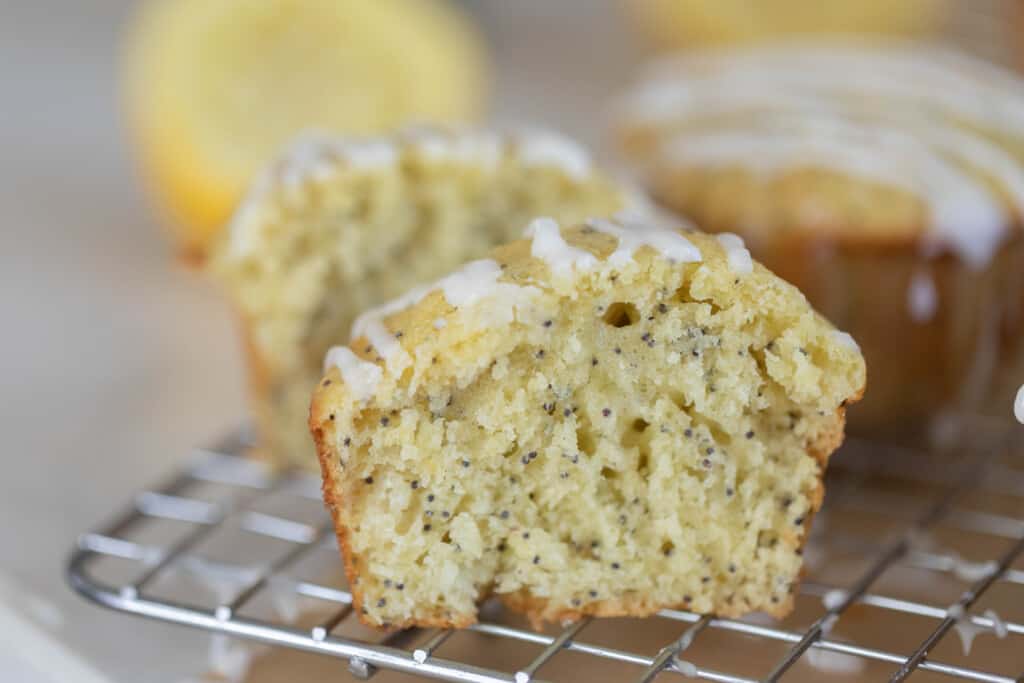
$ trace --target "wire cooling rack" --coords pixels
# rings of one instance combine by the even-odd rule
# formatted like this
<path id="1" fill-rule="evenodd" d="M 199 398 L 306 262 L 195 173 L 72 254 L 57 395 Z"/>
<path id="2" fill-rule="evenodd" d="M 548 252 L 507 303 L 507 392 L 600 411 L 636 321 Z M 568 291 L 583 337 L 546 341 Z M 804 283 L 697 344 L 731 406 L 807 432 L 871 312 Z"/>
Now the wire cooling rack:
<path id="1" fill-rule="evenodd" d="M 110 609 L 235 637 L 344 659 L 354 677 L 367 679 L 386 669 L 450 681 L 647 680 L 682 677 L 731 683 L 788 680 L 965 680 L 1006 683 L 1024 680 L 1024 452 L 1024 428 L 977 422 L 963 430 L 970 445 L 930 453 L 851 440 L 831 461 L 826 499 L 805 554 L 808 574 L 800 589 L 794 614 L 780 622 L 760 614 L 732 620 L 668 609 L 649 619 L 588 619 L 538 634 L 496 604 L 484 604 L 480 622 L 466 631 L 412 630 L 382 636 L 359 627 L 342 577 L 332 529 L 319 503 L 319 481 L 295 472 L 275 476 L 253 459 L 239 457 L 250 445 L 243 433 L 210 450 L 197 452 L 191 464 L 165 484 L 137 494 L 124 513 L 104 529 L 82 535 L 69 563 L 67 576 L 75 591 Z"/>

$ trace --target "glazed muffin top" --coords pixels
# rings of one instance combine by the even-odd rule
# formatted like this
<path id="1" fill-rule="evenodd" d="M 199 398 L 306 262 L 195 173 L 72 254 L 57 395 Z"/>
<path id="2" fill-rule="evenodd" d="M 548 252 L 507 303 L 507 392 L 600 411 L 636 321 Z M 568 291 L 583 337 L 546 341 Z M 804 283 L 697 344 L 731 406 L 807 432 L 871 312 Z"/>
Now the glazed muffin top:
<path id="1" fill-rule="evenodd" d="M 743 50 L 712 50 L 653 63 L 619 103 L 613 120 L 620 145 L 661 201 L 688 215 L 709 230 L 734 230 L 754 241 L 812 234 L 856 244 L 919 244 L 933 253 L 951 250 L 972 266 L 982 267 L 1020 225 L 1024 210 L 1024 81 L 1005 69 L 940 47 L 906 43 L 885 45 L 804 43 Z"/>
<path id="2" fill-rule="evenodd" d="M 752 260 L 739 238 L 669 228 L 632 214 L 563 227 L 551 218 L 536 218 L 520 238 L 357 319 L 350 342 L 328 352 L 324 377 L 314 395 L 309 421 L 321 456 L 325 497 L 335 516 L 357 611 L 365 624 L 465 626 L 475 620 L 477 599 L 492 592 L 538 623 L 586 615 L 645 615 L 669 604 L 733 617 L 756 609 L 783 616 L 791 608 L 807 526 L 821 499 L 824 461 L 842 439 L 844 405 L 860 398 L 866 366 L 855 342 L 813 311 L 801 292 Z"/>

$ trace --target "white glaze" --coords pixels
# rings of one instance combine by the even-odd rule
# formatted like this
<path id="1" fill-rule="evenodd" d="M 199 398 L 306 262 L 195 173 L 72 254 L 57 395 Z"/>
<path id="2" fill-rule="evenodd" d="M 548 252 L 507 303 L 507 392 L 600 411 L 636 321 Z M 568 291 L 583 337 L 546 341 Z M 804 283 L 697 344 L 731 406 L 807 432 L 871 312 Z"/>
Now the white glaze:
<path id="1" fill-rule="evenodd" d="M 834 43 L 808 43 L 734 51 L 709 51 L 655 63 L 649 70 L 647 82 L 626 105 L 630 113 L 655 121 L 676 117 L 706 89 L 724 93 L 752 91 L 770 92 L 775 96 L 826 93 L 838 99 L 880 98 L 892 107 L 929 109 L 948 116 L 977 121 L 1014 136 L 1024 127 L 1024 97 L 1021 93 L 1021 80 L 1011 72 L 984 61 L 935 46 L 907 43 L 884 46 L 852 43 L 845 45 Z"/>
<path id="2" fill-rule="evenodd" d="M 974 638 L 982 629 L 973 625 L 969 619 L 965 620 L 965 612 L 963 608 L 960 604 L 955 604 L 946 609 L 947 617 L 954 619 L 954 629 L 957 633 L 960 639 L 963 652 L 965 656 L 969 655 Z"/>
<path id="3" fill-rule="evenodd" d="M 321 182 L 334 174 L 342 164 L 362 172 L 395 166 L 400 158 L 399 149 L 394 143 L 384 139 L 371 138 L 359 139 L 336 138 L 324 133 L 308 132 L 299 136 L 286 150 L 283 155 L 260 173 L 237 209 L 229 224 L 229 255 L 233 258 L 242 258 L 253 250 L 261 237 L 263 204 L 268 194 L 279 188 L 295 191 L 308 182 Z"/>
<path id="4" fill-rule="evenodd" d="M 589 270 L 597 265 L 598 259 L 588 251 L 569 245 L 561 235 L 559 224 L 551 218 L 543 217 L 531 222 L 526 229 L 525 235 L 531 238 L 531 256 L 544 261 L 555 276 L 563 276 L 577 270 L 582 271 Z"/>
<path id="5" fill-rule="evenodd" d="M 989 577 L 998 570 L 998 565 L 995 561 L 971 562 L 957 556 L 952 570 L 955 576 L 960 580 L 973 583 Z"/>
<path id="6" fill-rule="evenodd" d="M 412 361 L 394 334 L 384 324 L 385 318 L 415 305 L 433 291 L 440 290 L 446 301 L 455 308 L 466 307 L 486 298 L 491 304 L 478 322 L 485 325 L 502 325 L 514 320 L 519 308 L 528 305 L 539 289 L 499 281 L 502 272 L 499 264 L 490 258 L 470 262 L 433 284 L 414 288 L 398 298 L 365 312 L 354 321 L 349 339 L 365 337 L 385 362 L 388 371 L 397 374 Z M 616 236 L 620 244 L 606 262 L 617 268 L 630 261 L 638 247 L 649 246 L 671 262 L 696 262 L 701 260 L 700 250 L 679 232 L 643 222 L 636 216 L 626 216 L 621 218 L 632 222 L 628 227 L 603 219 L 593 219 L 588 223 L 594 230 Z M 561 235 L 558 223 L 548 217 L 532 221 L 526 232 L 531 236 L 531 255 L 548 263 L 553 273 L 564 274 L 596 268 L 601 262 L 591 253 L 568 244 Z M 366 400 L 375 393 L 383 372 L 378 365 L 359 359 L 348 347 L 331 348 L 325 359 L 325 367 L 337 366 L 358 400 Z M 442 318 L 433 320 L 434 329 L 441 329 L 448 323 Z"/>
<path id="7" fill-rule="evenodd" d="M 429 285 L 421 285 L 411 289 L 402 295 L 377 307 L 367 310 L 355 319 L 350 332 L 350 339 L 354 339 L 365 335 L 366 328 L 375 321 L 379 321 L 394 314 L 407 309 L 421 301 L 434 288 Z"/>
<path id="8" fill-rule="evenodd" d="M 251 665 L 253 657 L 253 649 L 249 644 L 229 637 L 223 634 L 216 633 L 211 636 L 209 654 L 209 665 L 212 672 L 228 683 L 240 683 L 245 677 Z"/>
<path id="9" fill-rule="evenodd" d="M 349 167 L 361 170 L 369 170 L 390 167 L 396 164 L 399 158 L 399 151 L 394 143 L 381 139 L 368 139 L 366 140 L 356 140 L 338 141 L 333 146 L 334 154 L 342 158 Z M 333 149 L 328 145 L 328 152 Z"/>
<path id="10" fill-rule="evenodd" d="M 746 248 L 744 242 L 741 237 L 732 233 L 722 233 L 715 236 L 719 242 L 726 251 L 728 263 L 730 268 L 734 273 L 741 274 L 748 274 L 752 272 L 753 268 L 753 262 L 750 253 Z"/>
<path id="11" fill-rule="evenodd" d="M 591 161 L 585 149 L 570 139 L 549 131 L 530 130 L 519 132 L 516 136 L 520 162 L 527 167 L 552 167 L 559 168 L 570 177 L 578 179 L 588 176 L 591 172 Z"/>
<path id="12" fill-rule="evenodd" d="M 336 367 L 338 368 L 346 385 L 358 401 L 365 401 L 374 395 L 382 376 L 382 369 L 373 363 L 359 359 L 348 347 L 338 346 L 330 349 L 325 358 L 325 368 Z"/>
<path id="13" fill-rule="evenodd" d="M 503 141 L 497 133 L 483 130 L 473 130 L 456 133 L 444 131 L 428 126 L 410 127 L 401 132 L 400 137 L 409 142 L 413 151 L 431 163 L 455 162 L 474 163 L 487 167 L 493 167 L 501 160 Z"/>
<path id="14" fill-rule="evenodd" d="M 499 282 L 501 271 L 500 265 L 492 259 L 483 259 L 467 263 L 462 268 L 443 278 L 434 287 L 441 290 L 447 302 L 454 307 L 469 306 L 479 300 L 492 297 L 507 288 L 521 289 L 517 285 Z"/>
<path id="15" fill-rule="evenodd" d="M 652 248 L 669 261 L 685 263 L 702 261 L 701 251 L 678 231 L 665 228 L 634 216 L 620 215 L 617 222 L 596 218 L 588 220 L 587 225 L 598 232 L 615 236 L 619 241 L 617 249 L 607 258 L 607 262 L 615 267 L 620 267 L 633 260 L 634 253 L 642 246 L 647 246 Z"/>
<path id="16" fill-rule="evenodd" d="M 832 43 L 701 53 L 653 66 L 646 80 L 623 102 L 622 119 L 660 125 L 667 134 L 683 129 L 677 143 L 664 146 L 666 162 L 698 166 L 733 164 L 768 173 L 808 166 L 825 168 L 910 191 L 924 202 L 930 213 L 927 241 L 950 247 L 970 266 L 984 267 L 1004 240 L 1012 221 L 998 196 L 962 168 L 978 169 L 996 180 L 1020 216 L 1024 214 L 1024 165 L 971 127 L 987 128 L 1018 140 L 1024 127 L 1024 82 L 1007 70 L 943 49 L 907 44 L 880 46 Z"/>
<path id="17" fill-rule="evenodd" d="M 930 216 L 927 227 L 929 239 L 953 248 L 968 265 L 980 268 L 988 263 L 1006 236 L 1010 219 L 998 198 L 979 181 L 948 160 L 942 150 L 899 129 L 885 124 L 834 117 L 822 119 L 810 112 L 796 112 L 782 118 L 763 116 L 739 129 L 723 126 L 707 132 L 693 132 L 670 141 L 663 152 L 663 159 L 674 165 L 708 167 L 736 165 L 767 175 L 804 167 L 824 168 L 910 192 L 926 203 Z M 1024 172 L 1018 167 L 1006 185 L 1012 189 L 1019 180 L 1024 191 Z M 1024 213 L 1024 194 L 1013 196 L 1020 210 Z"/>
<path id="18" fill-rule="evenodd" d="M 855 339 L 849 333 L 838 330 L 832 330 L 831 334 L 833 339 L 836 343 L 850 350 L 860 353 L 861 349 Z"/>
<path id="19" fill-rule="evenodd" d="M 1017 392 L 1014 403 L 1014 415 L 1018 422 L 1024 425 L 1024 385 L 1022 385 Z"/>
<path id="20" fill-rule="evenodd" d="M 1008 633 L 1007 626 L 993 610 L 989 609 L 982 614 L 991 622 L 991 627 L 975 623 L 975 618 L 965 612 L 961 605 L 956 604 L 947 609 L 947 616 L 956 620 L 953 626 L 960 639 L 964 656 L 969 655 L 974 640 L 977 635 L 990 631 L 994 633 L 998 638 L 1005 638 Z"/>
<path id="21" fill-rule="evenodd" d="M 907 309 L 913 321 L 920 323 L 931 321 L 938 309 L 938 297 L 933 279 L 926 272 L 917 272 L 912 277 L 907 292 Z"/>
<path id="22" fill-rule="evenodd" d="M 258 569 L 245 567 L 240 568 L 209 561 L 196 556 L 187 556 L 174 565 L 175 570 L 181 571 L 182 575 L 194 582 L 202 589 L 208 591 L 216 600 L 219 605 L 228 604 L 238 592 L 241 586 L 245 586 L 259 578 L 260 573 Z"/>
<path id="23" fill-rule="evenodd" d="M 432 291 L 441 290 L 448 303 L 455 307 L 468 304 L 493 292 L 500 274 L 500 266 L 493 260 L 485 259 L 470 262 L 437 282 L 412 288 L 404 294 L 382 305 L 367 311 L 357 317 L 351 329 L 350 338 L 354 339 L 367 334 L 367 330 L 387 317 L 416 305 Z"/>
<path id="24" fill-rule="evenodd" d="M 373 138 L 359 139 L 336 139 L 322 133 L 308 133 L 301 136 L 289 149 L 284 159 L 276 163 L 276 180 L 286 188 L 295 189 L 310 180 L 322 180 L 330 176 L 342 163 L 351 168 L 363 171 L 385 168 L 395 165 L 399 158 L 399 151 L 394 143 L 386 140 Z"/>
<path id="25" fill-rule="evenodd" d="M 498 263 L 489 258 L 470 262 L 433 284 L 413 288 L 403 295 L 378 307 L 366 311 L 355 320 L 350 333 L 351 341 L 364 336 L 383 359 L 388 370 L 397 374 L 412 361 L 399 341 L 384 323 L 384 319 L 417 304 L 431 292 L 439 290 L 450 305 L 457 308 L 469 306 L 484 298 L 493 302 L 485 317 L 487 324 L 503 324 L 513 320 L 518 307 L 525 304 L 537 292 L 535 288 L 500 282 L 501 269 Z M 344 346 L 330 350 L 326 363 L 338 365 L 344 375 L 347 366 L 356 380 L 362 382 L 365 388 L 358 395 L 363 395 L 372 384 L 373 390 L 381 377 L 362 365 L 354 365 L 352 359 L 381 371 L 375 364 L 360 361 Z M 435 330 L 438 320 L 442 322 L 441 328 L 447 324 L 443 319 L 434 319 Z M 339 355 L 335 357 L 330 354 L 337 350 Z"/>
<path id="26" fill-rule="evenodd" d="M 831 589 L 822 596 L 822 603 L 825 608 L 830 611 L 838 608 L 847 599 L 847 592 L 841 589 Z"/>
<path id="27" fill-rule="evenodd" d="M 592 173 L 592 166 L 587 151 L 573 140 L 556 133 L 540 129 L 500 133 L 483 130 L 446 131 L 422 126 L 410 126 L 390 138 L 338 138 L 326 133 L 310 132 L 298 137 L 279 159 L 272 163 L 259 174 L 229 223 L 229 256 L 237 260 L 253 251 L 261 238 L 266 200 L 270 193 L 280 188 L 297 193 L 309 182 L 324 182 L 343 168 L 364 172 L 399 167 L 405 152 L 417 155 L 431 163 L 469 163 L 488 168 L 498 166 L 507 145 L 516 148 L 519 162 L 525 167 L 556 167 L 574 179 L 584 179 Z"/>
<path id="28" fill-rule="evenodd" d="M 889 162 L 885 149 L 865 135 L 855 144 L 854 140 L 840 138 L 835 130 L 832 134 L 809 137 L 807 129 L 775 127 L 751 130 L 726 127 L 680 135 L 668 141 L 661 153 L 662 160 L 678 166 L 716 167 L 738 164 L 750 170 L 767 175 L 802 167 L 825 167 L 853 176 L 876 180 L 910 192 L 919 192 L 919 186 L 910 179 L 907 174 Z"/>
<path id="29" fill-rule="evenodd" d="M 991 628 L 996 637 L 1000 639 L 1006 638 L 1009 634 L 1009 630 L 1007 625 L 993 609 L 987 609 L 983 612 L 982 616 L 988 619 L 992 622 Z"/>
<path id="30" fill-rule="evenodd" d="M 674 660 L 673 664 L 675 669 L 684 676 L 694 678 L 699 677 L 700 673 L 698 667 L 691 662 L 680 658 L 677 656 Z"/>
<path id="31" fill-rule="evenodd" d="M 830 674 L 850 675 L 862 672 L 865 667 L 865 660 L 859 657 L 829 650 L 818 647 L 810 647 L 807 652 L 806 660 L 814 669 Z"/>
<path id="32" fill-rule="evenodd" d="M 294 583 L 281 576 L 272 576 L 267 583 L 270 598 L 277 616 L 286 623 L 290 625 L 294 624 L 302 613 L 302 600 L 304 596 L 297 592 Z"/>
<path id="33" fill-rule="evenodd" d="M 364 336 L 384 360 L 389 369 L 396 371 L 408 364 L 409 358 L 400 343 L 384 324 L 381 318 L 365 318 L 359 334 L 352 337 Z"/>

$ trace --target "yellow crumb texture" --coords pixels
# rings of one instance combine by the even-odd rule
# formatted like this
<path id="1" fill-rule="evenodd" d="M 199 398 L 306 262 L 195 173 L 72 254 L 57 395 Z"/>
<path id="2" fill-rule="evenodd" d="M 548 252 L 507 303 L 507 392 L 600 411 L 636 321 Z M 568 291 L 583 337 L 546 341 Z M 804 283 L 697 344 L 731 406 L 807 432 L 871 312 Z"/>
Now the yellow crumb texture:
<path id="1" fill-rule="evenodd" d="M 811 518 L 822 502 L 822 469 L 842 439 L 845 406 L 863 393 L 866 368 L 857 347 L 812 310 L 801 293 L 756 263 L 750 273 L 733 271 L 718 240 L 699 233 L 684 233 L 702 255 L 701 262 L 677 263 L 645 245 L 626 261 L 608 262 L 619 238 L 582 225 L 560 231 L 568 244 L 597 256 L 596 267 L 552 273 L 547 261 L 532 257 L 529 239 L 495 249 L 501 283 L 519 286 L 519 296 L 452 306 L 442 291 L 433 291 L 412 307 L 383 320 L 402 352 L 385 363 L 364 337 L 349 345 L 354 355 L 381 368 L 380 379 L 364 400 L 333 366 L 315 391 L 310 421 L 323 468 L 325 497 L 335 520 L 357 609 L 365 623 L 388 629 L 413 625 L 462 626 L 475 622 L 478 602 L 493 593 L 536 624 L 588 615 L 647 615 L 667 606 L 731 616 L 759 610 L 782 616 L 790 611 Z M 511 319 L 499 310 L 515 300 Z"/>
<path id="2" fill-rule="evenodd" d="M 275 180 L 252 196 L 216 247 L 212 265 L 241 315 L 248 348 L 254 412 L 262 441 L 278 464 L 317 467 L 307 426 L 310 395 L 321 375 L 324 355 L 330 346 L 347 340 L 354 316 L 487 252 L 497 244 L 518 238 L 531 218 L 544 213 L 569 222 L 614 212 L 624 207 L 625 192 L 597 172 L 575 175 L 554 164 L 523 162 L 517 136 L 481 135 L 484 142 L 497 142 L 497 155 L 431 156 L 429 149 L 470 149 L 470 134 L 434 132 L 427 139 L 394 137 L 373 144 L 394 155 L 393 161 L 373 165 L 348 163 L 342 155 L 326 155 L 298 181 L 288 179 L 297 172 L 282 163 Z"/>

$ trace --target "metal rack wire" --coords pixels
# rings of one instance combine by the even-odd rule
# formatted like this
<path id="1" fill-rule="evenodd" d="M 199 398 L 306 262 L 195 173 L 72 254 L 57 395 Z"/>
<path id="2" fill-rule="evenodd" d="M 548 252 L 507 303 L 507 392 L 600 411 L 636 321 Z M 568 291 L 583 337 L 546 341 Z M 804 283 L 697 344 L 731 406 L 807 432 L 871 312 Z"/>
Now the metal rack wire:
<path id="1" fill-rule="evenodd" d="M 528 683 L 540 676 L 575 681 L 586 668 L 577 658 L 619 665 L 614 679 L 648 681 L 665 676 L 735 683 L 787 680 L 818 680 L 833 675 L 844 680 L 902 680 L 919 675 L 996 683 L 1024 681 L 1024 474 L 1020 428 L 979 423 L 966 430 L 972 445 L 942 454 L 850 441 L 830 466 L 827 501 L 807 550 L 809 575 L 801 587 L 796 614 L 781 622 L 758 618 L 726 619 L 667 609 L 644 622 L 643 646 L 597 635 L 604 620 L 584 620 L 544 634 L 528 630 L 494 603 L 481 608 L 481 621 L 469 630 L 478 638 L 473 651 L 492 654 L 513 643 L 531 648 L 529 656 L 507 670 L 472 662 L 450 643 L 457 634 L 446 630 L 414 630 L 380 636 L 358 628 L 352 615 L 352 598 L 340 578 L 308 578 L 297 568 L 314 554 L 327 557 L 328 567 L 338 565 L 332 530 L 319 506 L 318 481 L 298 472 L 274 476 L 254 460 L 238 456 L 250 445 L 242 434 L 212 450 L 198 452 L 191 465 L 164 484 L 138 494 L 122 515 L 102 530 L 82 535 L 66 572 L 71 585 L 85 597 L 114 610 L 347 660 L 353 676 L 365 679 L 387 669 L 444 680 Z M 250 615 L 249 610 L 267 596 L 300 599 L 313 606 L 314 620 L 303 627 L 294 623 L 295 608 Z M 947 642 L 950 630 L 983 633 L 985 651 L 961 656 Z M 214 588 L 210 597 L 193 588 L 171 597 L 165 579 L 183 574 Z M 238 539 L 261 541 L 260 552 L 234 550 Z M 976 613 L 984 602 L 1000 608 L 1003 618 L 991 609 Z M 172 532 L 154 536 L 152 528 L 170 525 Z M 917 572 L 911 581 L 893 579 L 902 572 Z M 574 666 L 558 666 L 559 660 L 576 655 Z M 211 558 L 211 549 L 228 553 L 228 559 Z M 611 680 L 608 668 L 599 680 Z"/>

